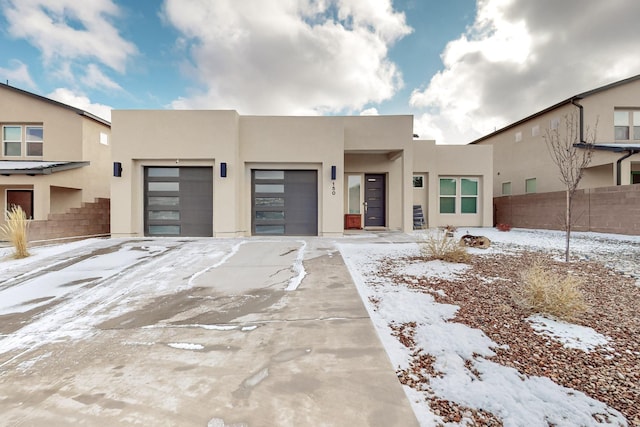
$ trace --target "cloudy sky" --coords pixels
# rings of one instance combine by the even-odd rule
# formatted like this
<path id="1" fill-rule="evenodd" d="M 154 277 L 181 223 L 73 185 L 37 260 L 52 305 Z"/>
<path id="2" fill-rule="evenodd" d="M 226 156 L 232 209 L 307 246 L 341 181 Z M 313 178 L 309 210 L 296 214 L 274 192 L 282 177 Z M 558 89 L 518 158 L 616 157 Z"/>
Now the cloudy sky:
<path id="1" fill-rule="evenodd" d="M 640 73 L 640 0 L 190 0 L 0 0 L 0 81 L 75 106 L 110 120 L 110 109 L 234 109 L 243 114 L 311 115 L 414 114 L 416 132 L 423 138 L 451 144 L 466 143 L 575 94 Z"/>

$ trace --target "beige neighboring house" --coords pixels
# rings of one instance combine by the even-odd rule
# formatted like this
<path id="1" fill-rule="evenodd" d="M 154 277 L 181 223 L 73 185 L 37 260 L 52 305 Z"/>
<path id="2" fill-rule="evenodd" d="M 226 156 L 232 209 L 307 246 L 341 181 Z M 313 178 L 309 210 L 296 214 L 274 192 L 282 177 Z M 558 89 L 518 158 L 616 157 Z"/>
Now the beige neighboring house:
<path id="1" fill-rule="evenodd" d="M 459 226 L 492 226 L 492 147 L 437 146 L 434 142 L 413 139 L 413 116 L 305 117 L 245 116 L 233 111 L 171 111 L 115 110 L 112 116 L 114 177 L 111 182 L 111 236 L 209 236 L 222 237 L 276 235 L 340 236 L 348 229 L 411 231 L 414 227 Z"/>
<path id="2" fill-rule="evenodd" d="M 640 149 L 640 74 L 587 92 L 578 94 L 472 142 L 473 145 L 490 145 L 494 147 L 494 184 L 493 191 L 495 196 L 550 192 L 563 190 L 563 184 L 559 181 L 557 166 L 552 162 L 543 137 L 547 130 L 557 128 L 564 129 L 564 117 L 574 113 L 580 121 L 584 140 L 588 128 L 593 130 L 597 123 L 596 150 L 593 159 L 582 180 L 579 188 L 592 188 L 640 183 Z"/>
<path id="3" fill-rule="evenodd" d="M 111 166 L 110 144 L 111 132 L 110 123 L 87 112 L 29 92 L 0 83 L 0 123 L 2 142 L 0 157 L 0 201 L 6 212 L 13 205 L 20 205 L 33 221 L 30 226 L 30 240 L 35 240 L 109 233 L 109 205 Z M 1 215 L 0 224 L 5 222 L 6 215 Z"/>
<path id="4" fill-rule="evenodd" d="M 574 228 L 578 230 L 634 234 L 640 234 L 640 222 L 637 215 L 640 210 L 640 185 L 640 165 L 640 75 L 576 95 L 472 142 L 471 146 L 493 146 L 494 183 L 493 188 L 496 222 L 505 222 L 517 227 L 562 229 L 565 205 L 564 184 L 560 181 L 558 168 L 553 162 L 546 145 L 544 137 L 547 131 L 557 129 L 564 134 L 567 115 L 575 115 L 578 125 L 578 141 L 586 141 L 588 132 L 597 126 L 593 158 L 580 183 L 574 211 Z"/>

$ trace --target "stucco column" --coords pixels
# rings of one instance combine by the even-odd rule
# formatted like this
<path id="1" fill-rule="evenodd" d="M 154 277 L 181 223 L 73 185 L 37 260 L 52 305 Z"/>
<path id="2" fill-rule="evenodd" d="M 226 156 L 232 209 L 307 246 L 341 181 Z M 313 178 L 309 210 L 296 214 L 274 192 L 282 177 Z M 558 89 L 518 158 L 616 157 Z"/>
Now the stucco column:
<path id="1" fill-rule="evenodd" d="M 38 182 L 34 183 L 34 190 L 33 197 L 34 195 L 33 208 L 33 220 L 47 220 L 50 209 L 50 185 L 42 180 L 38 180 L 43 182 Z"/>
<path id="2" fill-rule="evenodd" d="M 409 233 L 413 231 L 413 154 L 413 150 L 406 147 L 402 154 L 403 174 L 402 190 L 403 194 L 402 201 L 402 229 L 404 233 Z"/>

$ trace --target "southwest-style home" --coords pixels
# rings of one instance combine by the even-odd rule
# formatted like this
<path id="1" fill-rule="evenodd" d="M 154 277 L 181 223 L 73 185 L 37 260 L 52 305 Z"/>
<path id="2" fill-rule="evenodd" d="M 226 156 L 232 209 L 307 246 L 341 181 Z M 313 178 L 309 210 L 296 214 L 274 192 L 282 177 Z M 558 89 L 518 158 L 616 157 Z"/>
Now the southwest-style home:
<path id="1" fill-rule="evenodd" d="M 640 184 L 640 75 L 639 75 L 576 95 L 474 141 L 470 145 L 493 147 L 493 191 L 495 199 L 495 221 L 510 223 L 514 226 L 536 228 L 560 228 L 564 226 L 561 220 L 564 207 L 564 187 L 559 178 L 559 172 L 548 151 L 544 137 L 549 130 L 559 129 L 562 135 L 568 117 L 574 116 L 577 127 L 575 143 L 585 142 L 590 131 L 597 130 L 592 161 L 584 173 L 577 199 L 575 229 L 621 233 L 640 234 L 640 223 L 636 214 L 640 211 L 640 186 L 632 184 Z"/>
<path id="2" fill-rule="evenodd" d="M 257 235 L 301 235 L 340 236 L 348 229 L 394 230 L 409 231 L 415 227 L 458 226 L 492 226 L 492 148 L 479 146 L 439 146 L 432 142 L 413 139 L 413 116 L 307 117 L 243 116 L 234 111 L 170 111 L 114 110 L 112 116 L 112 144 L 113 176 L 111 180 L 111 236 L 206 236 L 227 237 Z"/>
<path id="3" fill-rule="evenodd" d="M 82 110 L 0 83 L 0 123 L 2 142 L 0 153 L 0 202 L 5 212 L 15 205 L 21 206 L 29 218 L 34 220 L 30 227 L 30 239 L 34 240 L 108 233 L 111 164 L 110 141 L 111 128 L 109 123 Z M 4 222 L 6 217 L 4 213 L 0 218 L 0 224 Z"/>

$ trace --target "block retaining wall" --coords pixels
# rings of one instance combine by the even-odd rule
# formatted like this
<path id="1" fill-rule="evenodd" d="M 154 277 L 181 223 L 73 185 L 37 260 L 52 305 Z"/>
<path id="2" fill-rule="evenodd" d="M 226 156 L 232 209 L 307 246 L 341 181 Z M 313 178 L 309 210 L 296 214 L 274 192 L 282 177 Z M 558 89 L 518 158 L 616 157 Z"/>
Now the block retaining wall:
<path id="1" fill-rule="evenodd" d="M 35 220 L 30 222 L 28 233 L 29 242 L 44 240 L 51 240 L 102 235 L 110 235 L 110 199 L 99 198 L 92 203 L 83 203 L 81 208 L 71 208 L 68 213 L 54 214 L 50 214 L 47 220 Z"/>
<path id="2" fill-rule="evenodd" d="M 572 230 L 634 235 L 640 235 L 640 184 L 578 190 L 573 198 Z M 564 191 L 556 192 L 509 196 L 494 197 L 494 220 L 496 224 L 503 223 L 509 224 L 513 227 L 563 230 L 566 205 L 566 195 Z"/>

